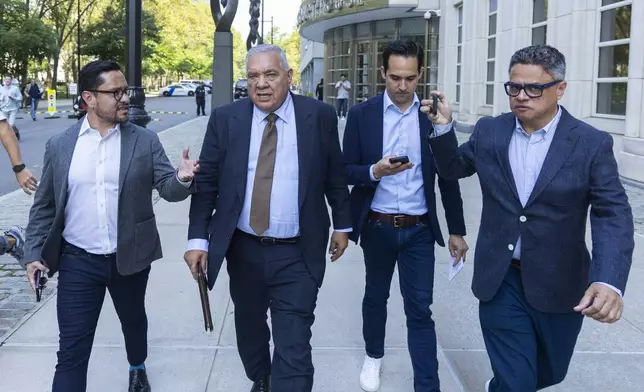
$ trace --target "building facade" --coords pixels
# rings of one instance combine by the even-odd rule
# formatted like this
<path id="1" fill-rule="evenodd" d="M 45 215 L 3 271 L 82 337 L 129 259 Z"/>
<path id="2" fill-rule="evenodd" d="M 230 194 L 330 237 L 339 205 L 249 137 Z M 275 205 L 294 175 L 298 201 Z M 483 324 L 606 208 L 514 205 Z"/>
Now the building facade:
<path id="1" fill-rule="evenodd" d="M 631 21 L 644 20 L 644 0 L 341 0 L 303 0 L 298 18 L 302 38 L 324 44 L 325 101 L 333 104 L 335 100 L 334 86 L 341 73 L 346 73 L 353 86 L 350 104 L 361 102 L 383 91 L 385 86 L 379 70 L 383 45 L 395 38 L 415 39 L 425 47 L 425 72 L 417 91 L 420 96 L 427 96 L 428 91 L 437 88 L 445 92 L 459 124 L 472 126 L 480 117 L 497 115 L 509 111 L 509 102 L 503 87 L 508 78 L 508 63 L 514 51 L 529 45 L 546 43 L 556 47 L 566 56 L 568 89 L 561 102 L 574 116 L 613 135 L 615 152 L 623 177 L 644 182 L 644 55 L 644 26 Z"/>
<path id="2" fill-rule="evenodd" d="M 301 57 L 300 60 L 300 90 L 301 94 L 306 95 L 315 96 L 316 88 L 320 80 L 324 78 L 324 44 L 302 38 L 300 46 Z"/>

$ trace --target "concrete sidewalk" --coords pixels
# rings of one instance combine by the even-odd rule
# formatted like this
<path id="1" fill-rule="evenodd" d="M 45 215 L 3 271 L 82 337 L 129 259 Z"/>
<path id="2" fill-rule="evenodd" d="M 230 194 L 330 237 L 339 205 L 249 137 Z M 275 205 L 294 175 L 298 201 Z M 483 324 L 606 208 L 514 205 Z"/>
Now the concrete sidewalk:
<path id="1" fill-rule="evenodd" d="M 161 200 L 154 206 L 166 256 L 153 265 L 147 296 L 150 350 L 147 365 L 152 386 L 154 391 L 241 392 L 251 389 L 235 348 L 234 311 L 228 292 L 228 278 L 224 268 L 210 296 L 215 332 L 209 335 L 204 332 L 197 287 L 182 259 L 185 250 L 189 201 L 173 204 Z M 550 391 L 575 392 L 638 391 L 644 382 L 644 309 L 639 305 L 644 299 L 644 238 L 638 235 L 636 239 L 636 255 L 626 294 L 624 319 L 614 325 L 602 325 L 591 320 L 586 321 L 567 380 Z M 360 391 L 358 377 L 364 353 L 361 332 L 361 303 L 364 284 L 364 268 L 360 248 L 353 243 L 340 261 L 328 266 L 324 284 L 320 292 L 313 331 L 314 362 L 316 367 L 315 392 Z M 472 266 L 468 265 L 452 283 L 447 280 L 448 254 L 445 248 L 436 247 L 434 311 L 439 341 L 440 374 L 443 392 L 483 392 L 485 382 L 491 375 L 478 322 L 477 302 L 470 290 Z M 54 293 L 34 315 L 25 318 L 24 323 L 6 334 L 0 352 L 0 392 L 49 392 L 56 359 L 58 336 Z M 123 391 L 127 389 L 127 364 L 120 326 L 110 299 L 106 298 L 90 362 L 88 391 Z M 387 328 L 386 354 L 383 371 L 381 392 L 413 391 L 412 372 L 406 345 L 406 327 L 397 278 L 393 278 Z M 461 181 L 471 253 L 468 260 L 472 260 L 481 207 L 480 187 L 475 176 Z M 161 136 L 174 163 L 180 156 L 173 151 L 187 138 L 188 126 L 175 133 L 167 132 Z M 206 117 L 190 121 L 191 129 L 205 129 Z M 191 144 L 200 146 L 200 139 L 195 132 Z M 439 205 L 439 217 L 445 215 Z"/>

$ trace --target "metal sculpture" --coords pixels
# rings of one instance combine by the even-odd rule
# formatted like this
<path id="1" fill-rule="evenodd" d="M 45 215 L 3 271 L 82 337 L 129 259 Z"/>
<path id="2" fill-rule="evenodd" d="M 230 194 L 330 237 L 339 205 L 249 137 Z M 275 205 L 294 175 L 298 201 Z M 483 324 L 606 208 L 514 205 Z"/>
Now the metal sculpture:
<path id="1" fill-rule="evenodd" d="M 250 29 L 249 34 L 246 42 L 247 50 L 250 50 L 254 44 L 263 44 L 263 37 L 259 34 L 258 29 L 259 25 L 259 21 L 260 15 L 263 19 L 263 15 L 260 14 L 260 9 L 262 1 L 260 0 L 250 0 L 250 9 L 249 7 L 250 19 L 249 23 Z"/>
<path id="2" fill-rule="evenodd" d="M 215 23 L 217 32 L 230 32 L 231 28 L 238 6 L 238 0 L 210 0 L 211 10 L 212 15 Z M 222 13 L 222 8 L 224 9 Z"/>
<path id="3" fill-rule="evenodd" d="M 210 0 L 211 11 L 213 19 L 215 23 L 214 44 L 214 52 L 212 90 L 212 108 L 232 102 L 233 98 L 232 85 L 233 87 L 233 37 L 231 32 L 231 28 L 238 6 L 238 0 Z"/>

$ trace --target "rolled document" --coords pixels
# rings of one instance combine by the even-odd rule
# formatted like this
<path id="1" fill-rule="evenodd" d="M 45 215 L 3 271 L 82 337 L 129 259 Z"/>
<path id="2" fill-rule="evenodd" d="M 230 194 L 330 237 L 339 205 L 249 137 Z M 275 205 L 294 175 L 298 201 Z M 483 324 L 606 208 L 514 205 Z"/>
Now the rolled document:
<path id="1" fill-rule="evenodd" d="M 198 283 L 201 300 L 202 310 L 204 319 L 204 323 L 206 332 L 213 332 L 213 327 L 212 318 L 209 301 L 208 290 L 206 278 L 201 268 L 198 268 Z"/>

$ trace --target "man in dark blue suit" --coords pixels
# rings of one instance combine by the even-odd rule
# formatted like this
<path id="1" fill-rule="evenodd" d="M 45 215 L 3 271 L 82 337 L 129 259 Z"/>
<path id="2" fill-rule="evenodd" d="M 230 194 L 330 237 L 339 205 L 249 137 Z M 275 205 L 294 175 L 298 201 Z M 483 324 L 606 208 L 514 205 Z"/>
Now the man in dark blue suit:
<path id="1" fill-rule="evenodd" d="M 621 317 L 623 306 L 622 299 L 630 269 L 634 244 L 634 229 L 632 213 L 618 173 L 611 135 L 576 119 L 558 104 L 566 89 L 564 56 L 555 48 L 542 45 L 524 48 L 514 54 L 509 65 L 510 81 L 504 84 L 512 113 L 479 120 L 469 141 L 459 147 L 454 131 L 431 130 L 429 141 L 440 175 L 456 179 L 478 174 L 484 202 L 475 256 L 472 290 L 480 302 L 480 322 L 494 377 L 486 384 L 489 392 L 531 392 L 560 383 L 565 378 L 583 320 L 584 315 L 605 323 L 613 323 Z M 451 124 L 451 111 L 443 94 L 438 92 L 440 98 L 437 115 L 429 115 L 434 124 Z M 589 206 L 593 245 L 591 256 L 584 242 Z M 424 100 L 421 110 L 429 114 L 432 103 Z"/>
<path id="2" fill-rule="evenodd" d="M 332 261 L 338 260 L 348 245 L 348 233 L 351 229 L 349 193 L 343 166 L 335 111 L 330 105 L 308 97 L 289 94 L 292 73 L 283 50 L 271 45 L 259 45 L 249 51 L 247 57 L 247 75 L 250 97 L 214 110 L 209 121 L 200 157 L 200 176 L 195 178 L 197 191 L 193 195 L 190 208 L 189 243 L 185 258 L 195 277 L 199 267 L 206 271 L 211 290 L 225 256 L 230 278 L 230 292 L 235 308 L 235 323 L 239 353 L 248 378 L 254 382 L 251 392 L 307 392 L 312 390 L 314 373 L 310 341 L 318 290 L 323 281 L 330 224 L 327 200 L 332 210 L 334 230 L 329 251 Z M 273 339 L 275 347 L 272 363 L 269 349 L 270 333 L 267 321 L 267 309 L 271 311 Z"/>
<path id="3" fill-rule="evenodd" d="M 366 285 L 362 308 L 363 314 L 363 335 L 365 342 L 366 354 L 360 377 L 360 384 L 364 391 L 377 391 L 380 385 L 380 373 L 384 347 L 387 304 L 394 269 L 397 262 L 408 329 L 408 344 L 414 372 L 414 391 L 419 392 L 439 391 L 436 333 L 430 308 L 433 296 L 434 266 L 434 243 L 445 246 L 436 212 L 435 180 L 436 172 L 431 152 L 425 140 L 426 130 L 432 126 L 428 118 L 419 111 L 420 101 L 415 92 L 418 81 L 422 76 L 423 62 L 423 48 L 413 41 L 393 41 L 384 49 L 381 74 L 386 83 L 386 92 L 350 109 L 345 131 L 343 148 L 345 167 L 352 185 L 351 202 L 354 230 L 349 238 L 357 243 L 359 238 L 364 253 L 366 272 Z M 459 260 L 467 250 L 462 202 L 458 181 L 448 181 L 438 178 L 450 234 L 449 251 Z M 391 163 L 392 156 L 406 156 L 409 162 Z"/>

